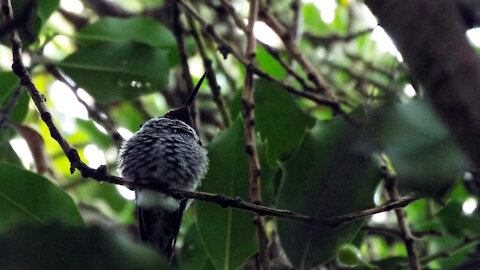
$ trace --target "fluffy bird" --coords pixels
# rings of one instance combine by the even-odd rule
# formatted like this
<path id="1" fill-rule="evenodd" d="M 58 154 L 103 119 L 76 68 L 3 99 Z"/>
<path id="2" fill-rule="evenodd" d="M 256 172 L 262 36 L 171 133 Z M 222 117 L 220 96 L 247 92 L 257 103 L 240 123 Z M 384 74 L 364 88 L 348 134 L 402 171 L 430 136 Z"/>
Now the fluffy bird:
<path id="1" fill-rule="evenodd" d="M 203 147 L 200 139 L 193 127 L 193 121 L 190 110 L 194 99 L 208 71 L 202 77 L 182 107 L 171 110 L 163 116 L 152 119 L 140 126 L 140 130 L 124 143 L 121 148 L 117 164 L 120 172 L 124 177 L 132 179 L 136 182 L 160 184 L 170 188 L 194 191 L 199 185 L 207 170 L 208 166 L 207 150 Z M 152 244 L 165 255 L 171 258 L 183 214 L 188 205 L 187 201 L 180 201 L 165 194 L 145 189 L 137 189 L 135 193 L 139 228 L 142 241 Z"/>

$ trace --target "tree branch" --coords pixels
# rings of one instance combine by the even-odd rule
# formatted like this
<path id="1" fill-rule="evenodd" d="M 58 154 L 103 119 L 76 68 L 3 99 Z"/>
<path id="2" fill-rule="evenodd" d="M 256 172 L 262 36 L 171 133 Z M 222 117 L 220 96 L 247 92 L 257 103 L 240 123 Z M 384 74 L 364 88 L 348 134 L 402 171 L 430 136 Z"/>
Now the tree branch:
<path id="1" fill-rule="evenodd" d="M 190 15 L 187 15 L 187 20 L 191 29 L 192 35 L 194 38 L 201 56 L 203 60 L 204 68 L 206 70 L 211 70 L 207 74 L 207 78 L 212 94 L 212 98 L 216 105 L 220 113 L 224 127 L 230 126 L 231 122 L 231 118 L 224 99 L 221 95 L 220 91 L 220 87 L 217 82 L 216 78 L 215 73 L 212 68 L 212 60 L 208 56 L 206 51 L 204 42 L 200 32 L 197 28 L 194 21 Z"/>
<path id="2" fill-rule="evenodd" d="M 261 169 L 256 146 L 255 129 L 254 104 L 254 95 L 255 87 L 254 74 L 251 69 L 247 68 L 245 76 L 244 85 L 242 96 L 242 111 L 244 122 L 245 149 L 249 162 L 249 175 L 250 183 L 248 195 L 251 203 L 261 205 Z M 256 57 L 256 39 L 253 31 L 255 23 L 257 19 L 259 6 L 259 0 L 250 0 L 248 23 L 245 29 L 245 33 L 247 37 L 245 55 L 249 65 L 254 64 Z M 268 251 L 268 239 L 265 227 L 265 221 L 262 216 L 255 214 L 253 219 L 256 226 L 258 235 L 260 248 L 259 253 L 259 261 L 263 270 L 270 270 L 270 259 Z"/>
<path id="3" fill-rule="evenodd" d="M 84 101 L 78 94 L 79 87 L 75 84 L 72 83 L 64 77 L 58 69 L 54 65 L 48 64 L 45 66 L 47 71 L 59 81 L 63 83 L 69 87 L 72 91 L 77 99 L 86 109 L 88 113 L 89 118 L 93 119 L 93 120 L 101 125 L 113 139 L 117 148 L 119 149 L 123 143 L 124 139 L 121 135 L 115 128 L 112 121 L 106 114 L 102 114 L 95 106 L 91 106 Z"/>
<path id="4" fill-rule="evenodd" d="M 252 63 L 249 63 L 238 49 L 229 45 L 227 41 L 226 41 L 217 34 L 213 26 L 203 19 L 195 10 L 191 5 L 181 0 L 176 0 L 194 19 L 198 21 L 206 33 L 210 35 L 214 41 L 218 44 L 219 50 L 225 55 L 230 53 L 241 63 L 248 69 L 250 69 L 253 73 L 280 86 L 290 93 L 313 101 L 321 105 L 329 107 L 335 113 L 342 116 L 354 126 L 360 125 L 346 113 L 335 99 L 322 97 L 314 93 L 299 90 L 282 80 L 273 77 L 260 69 Z M 310 88 L 313 90 L 316 88 Z"/>
<path id="5" fill-rule="evenodd" d="M 397 219 L 398 224 L 400 231 L 400 235 L 405 245 L 407 251 L 410 268 L 413 270 L 417 270 L 422 269 L 415 249 L 414 243 L 414 239 L 409 227 L 407 218 L 406 213 L 404 209 L 396 209 L 395 212 Z M 385 187 L 388 197 L 389 201 L 394 201 L 399 200 L 400 196 L 396 186 L 396 179 L 394 175 L 390 171 L 386 165 L 382 165 L 382 171 L 385 182 Z"/>

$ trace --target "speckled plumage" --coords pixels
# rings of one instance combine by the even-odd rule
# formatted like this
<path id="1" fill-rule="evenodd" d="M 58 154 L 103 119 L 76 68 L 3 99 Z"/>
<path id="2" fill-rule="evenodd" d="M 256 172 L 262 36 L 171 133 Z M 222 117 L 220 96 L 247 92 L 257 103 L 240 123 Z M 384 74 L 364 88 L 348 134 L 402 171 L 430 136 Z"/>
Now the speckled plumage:
<path id="1" fill-rule="evenodd" d="M 207 150 L 203 148 L 200 140 L 194 129 L 181 120 L 163 116 L 149 120 L 141 126 L 140 130 L 134 134 L 132 138 L 125 142 L 120 151 L 118 162 L 118 167 L 123 176 L 138 181 L 155 181 L 173 188 L 188 190 L 195 190 L 206 173 L 208 165 Z M 166 254 L 170 253 L 172 242 L 178 231 L 178 223 L 184 209 L 179 210 L 179 201 L 163 194 L 146 190 L 136 190 L 136 201 L 138 209 L 139 223 L 142 239 L 155 245 Z"/>

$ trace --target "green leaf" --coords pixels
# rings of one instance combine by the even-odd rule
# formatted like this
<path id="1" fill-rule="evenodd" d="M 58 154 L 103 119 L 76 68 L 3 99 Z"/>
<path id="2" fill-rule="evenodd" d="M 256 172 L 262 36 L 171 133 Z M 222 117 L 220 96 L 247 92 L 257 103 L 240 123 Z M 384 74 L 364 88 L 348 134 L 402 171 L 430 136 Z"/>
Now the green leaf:
<path id="1" fill-rule="evenodd" d="M 87 134 L 90 142 L 93 142 L 100 147 L 105 150 L 112 146 L 113 142 L 112 137 L 108 135 L 103 133 L 94 125 L 93 121 L 89 121 L 81 119 L 76 119 L 76 124 L 79 129 Z"/>
<path id="2" fill-rule="evenodd" d="M 237 269 L 243 265 L 246 260 L 258 251 L 258 245 L 255 228 L 252 222 L 252 214 L 230 208 L 223 208 L 211 203 L 196 201 L 197 223 L 203 243 L 208 254 L 216 269 Z M 242 121 L 238 119 L 225 131 L 218 134 L 207 148 L 210 161 L 209 170 L 199 190 L 214 193 L 220 193 L 232 197 L 239 197 L 247 201 L 249 187 L 248 162 L 245 150 Z"/>
<path id="3" fill-rule="evenodd" d="M 92 95 L 99 103 L 109 103 L 117 101 L 134 99 L 143 94 L 162 90 L 168 84 L 168 63 L 164 51 L 136 42 L 124 41 L 126 42 L 104 42 L 92 44 L 77 51 L 70 55 L 59 64 L 63 71 L 79 85 Z"/>
<path id="4" fill-rule="evenodd" d="M 201 270 L 203 269 L 208 270 L 214 267 L 208 257 L 204 247 L 202 243 L 198 229 L 197 225 L 191 225 L 186 234 L 184 239 L 184 243 L 178 257 L 178 261 L 179 269 L 184 270 Z"/>
<path id="5" fill-rule="evenodd" d="M 295 156 L 284 166 L 285 176 L 279 194 L 277 207 L 320 218 L 329 218 L 372 207 L 374 191 L 379 179 L 378 168 L 371 158 L 360 153 L 357 148 L 361 131 L 352 127 L 343 118 L 337 118 L 329 122 L 318 122 L 312 130 L 306 133 L 305 137 Z M 364 221 L 361 220 L 345 224 L 333 229 L 320 225 L 308 225 L 283 219 L 278 219 L 278 230 L 280 239 L 288 257 L 295 266 L 301 269 L 307 269 L 322 263 L 334 257 L 336 248 L 341 244 L 352 241 Z"/>
<path id="6" fill-rule="evenodd" d="M 171 65 L 178 63 L 178 53 L 176 40 L 171 31 L 157 21 L 150 18 L 142 17 L 136 17 L 127 19 L 123 18 L 103 17 L 94 23 L 87 26 L 77 33 L 75 37 L 80 41 L 82 45 L 90 45 L 96 42 L 103 41 L 134 41 L 148 45 L 152 47 L 164 49 L 168 51 L 168 58 Z"/>
<path id="7" fill-rule="evenodd" d="M 286 74 L 285 70 L 280 63 L 263 48 L 258 46 L 257 51 L 257 57 L 256 55 L 258 65 L 260 69 L 261 69 L 270 75 L 277 78 L 284 78 Z"/>
<path id="8" fill-rule="evenodd" d="M 412 101 L 402 105 L 394 105 L 390 104 L 377 111 L 370 126 L 371 137 L 376 138 L 391 160 L 396 172 L 400 187 L 405 189 L 418 191 L 437 196 L 441 196 L 468 165 L 468 161 L 461 151 L 445 126 L 438 118 L 429 104 L 421 101 Z"/>
<path id="9" fill-rule="evenodd" d="M 0 134 L 0 161 L 4 161 L 10 163 L 8 164 L 14 165 L 18 167 L 23 168 L 23 165 L 17 154 L 15 152 L 11 146 L 9 142 L 10 138 L 13 136 L 14 132 L 11 128 L 7 128 L 7 129 L 2 131 Z"/>
<path id="10" fill-rule="evenodd" d="M 298 147 L 306 130 L 314 125 L 314 119 L 303 112 L 296 104 L 292 98 L 285 90 L 274 84 L 265 80 L 257 80 L 255 84 L 256 85 L 255 94 L 255 106 L 256 110 L 255 114 L 257 126 L 256 127 L 262 138 L 267 140 L 268 150 L 267 149 L 268 161 L 272 164 L 276 164 L 277 161 L 286 161 L 291 158 Z"/>
<path id="11" fill-rule="evenodd" d="M 39 0 L 38 3 L 37 14 L 44 24 L 45 23 L 53 12 L 57 9 L 58 9 L 60 2 L 60 0 Z"/>
<path id="12" fill-rule="evenodd" d="M 7 228 L 17 222 L 26 222 L 34 224 L 45 224 L 54 220 L 58 220 L 69 224 L 78 225 L 83 225 L 83 221 L 71 197 L 66 193 L 48 180 L 42 176 L 16 167 L 4 162 L 0 162 L 0 230 Z"/>
<path id="13" fill-rule="evenodd" d="M 117 232 L 97 227 L 85 228 L 56 224 L 38 227 L 19 227 L 0 235 L 0 262 L 2 269 L 11 270 L 20 270 L 35 269 L 39 270 L 56 269 L 67 269 L 71 270 L 82 269 L 114 269 L 118 270 L 143 269 L 147 270 L 156 269 L 171 269 L 166 260 L 150 248 L 138 244 Z"/>
<path id="14" fill-rule="evenodd" d="M 449 234 L 454 236 L 460 238 L 466 235 L 474 236 L 480 229 L 479 217 L 473 216 L 465 216 L 463 213 L 462 203 L 453 201 L 447 204 L 438 214 L 437 216 Z"/>
<path id="15" fill-rule="evenodd" d="M 0 72 L 0 108 L 5 106 L 9 101 L 14 93 L 19 83 L 18 78 L 11 72 Z M 21 123 L 24 119 L 27 113 L 28 109 L 28 105 L 30 98 L 27 92 L 23 88 L 16 103 L 10 112 L 9 116 L 9 120 L 16 123 Z"/>

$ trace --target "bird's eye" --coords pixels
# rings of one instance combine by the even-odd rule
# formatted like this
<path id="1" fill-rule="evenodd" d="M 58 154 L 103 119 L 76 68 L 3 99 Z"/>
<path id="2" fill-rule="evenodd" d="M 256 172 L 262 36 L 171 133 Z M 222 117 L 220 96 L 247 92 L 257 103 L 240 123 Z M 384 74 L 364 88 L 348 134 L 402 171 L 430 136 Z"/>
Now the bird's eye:
<path id="1" fill-rule="evenodd" d="M 139 126 L 138 124 L 138 128 L 140 128 L 145 124 L 140 124 Z"/>

